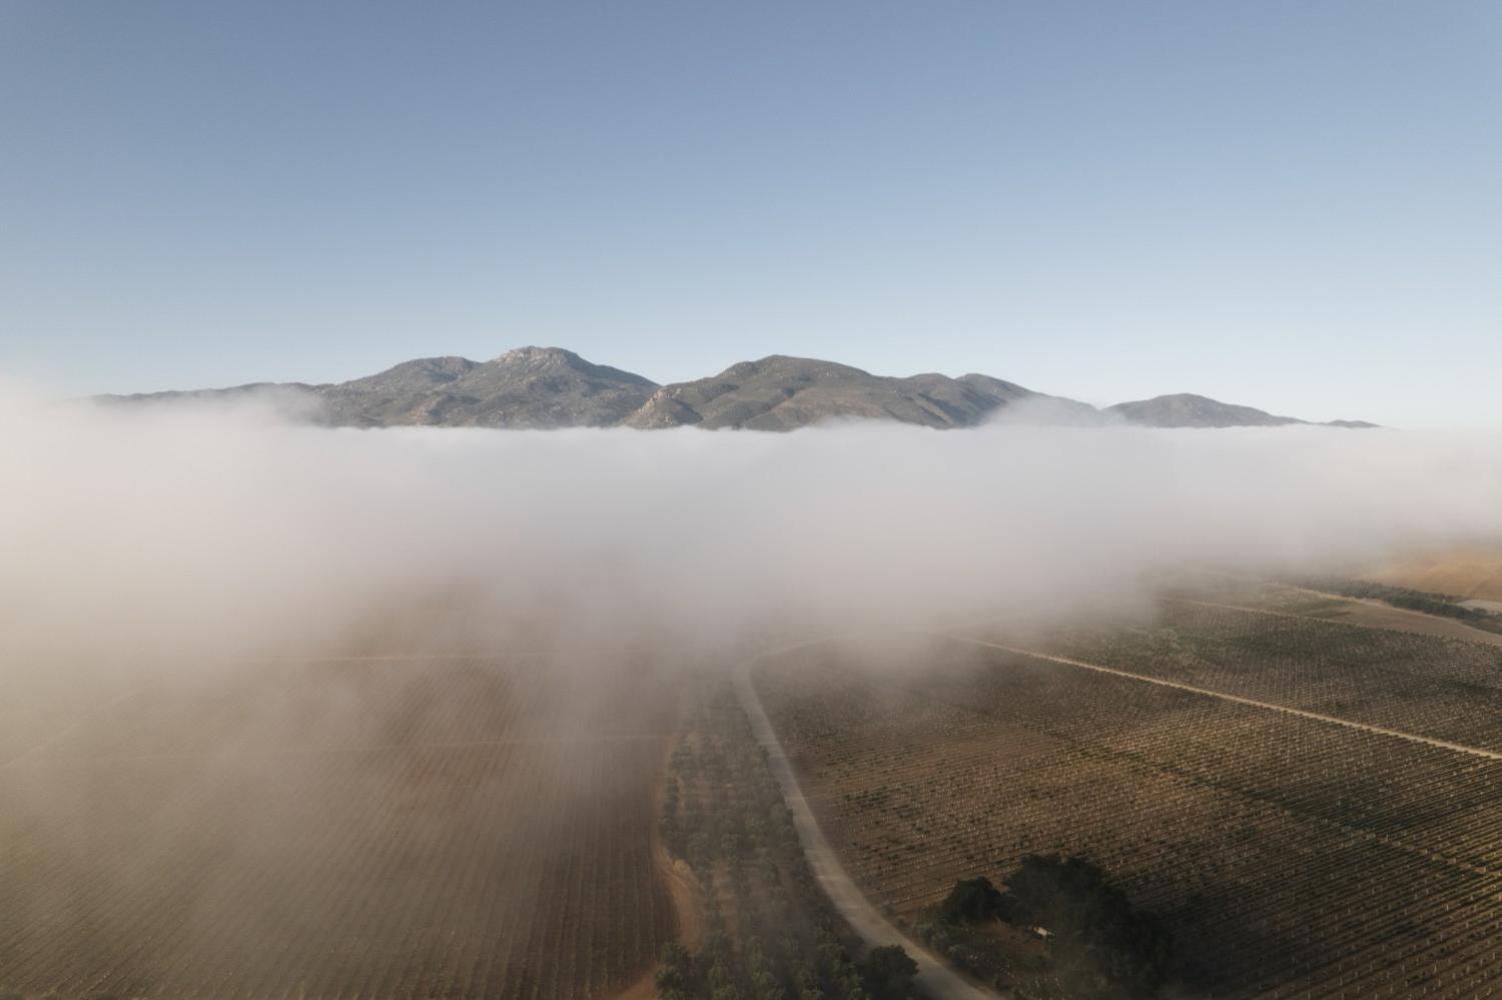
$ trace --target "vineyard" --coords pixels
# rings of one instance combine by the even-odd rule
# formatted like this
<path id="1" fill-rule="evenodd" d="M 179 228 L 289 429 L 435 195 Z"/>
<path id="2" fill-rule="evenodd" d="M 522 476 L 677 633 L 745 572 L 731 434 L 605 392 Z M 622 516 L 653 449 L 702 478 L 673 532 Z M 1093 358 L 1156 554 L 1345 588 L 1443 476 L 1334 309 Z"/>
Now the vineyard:
<path id="1" fill-rule="evenodd" d="M 505 997 L 519 1000 L 612 995 L 647 975 L 674 931 L 673 911 L 654 864 L 654 798 L 672 727 L 642 684 L 590 682 L 591 700 L 548 678 L 546 662 L 433 660 L 269 666 L 186 683 L 143 688 L 73 713 L 53 705 L 44 712 L 52 738 L 36 740 L 38 726 L 19 705 L 6 706 L 12 734 L 0 763 L 0 992 L 78 996 Z"/>
<path id="2" fill-rule="evenodd" d="M 1080 631 L 1055 635 L 1047 650 L 1089 662 L 1226 693 L 1337 716 L 1359 722 L 1502 752 L 1502 647 L 1391 630 L 1358 627 L 1258 609 L 1244 610 L 1190 600 L 1167 600 L 1157 629 L 1120 632 Z M 1271 607 L 1287 607 L 1275 590 Z"/>
<path id="3" fill-rule="evenodd" d="M 871 898 L 911 927 L 961 878 L 1003 876 L 1024 854 L 1053 852 L 1089 858 L 1172 929 L 1176 945 L 1174 977 L 1192 995 L 1474 996 L 1502 986 L 1502 761 L 1027 656 L 944 640 L 905 673 L 876 673 L 830 648 L 790 655 L 758 670 L 757 687 L 832 839 Z M 1177 602 L 1154 628 L 1056 635 L 1047 651 L 1128 671 L 1485 747 L 1502 748 L 1502 662 L 1495 647 Z"/>

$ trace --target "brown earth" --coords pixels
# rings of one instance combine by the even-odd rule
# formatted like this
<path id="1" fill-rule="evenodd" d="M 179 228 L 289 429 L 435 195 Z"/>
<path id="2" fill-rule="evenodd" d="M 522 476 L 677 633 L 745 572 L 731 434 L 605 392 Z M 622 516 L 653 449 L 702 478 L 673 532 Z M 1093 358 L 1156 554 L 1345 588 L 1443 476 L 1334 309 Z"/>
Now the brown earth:
<path id="1" fill-rule="evenodd" d="M 1467 600 L 1502 601 L 1502 545 L 1477 545 L 1408 555 L 1360 574 L 1360 578 L 1373 582 L 1435 593 L 1448 594 Z"/>
<path id="2" fill-rule="evenodd" d="M 701 946 L 704 934 L 703 919 L 703 890 L 687 862 L 673 859 L 661 837 L 659 827 L 654 823 L 652 838 L 652 854 L 658 877 L 671 899 L 674 917 L 674 939 L 690 951 L 695 951 Z M 639 979 L 620 994 L 620 1000 L 650 1000 L 656 993 L 655 979 L 656 963 Z M 654 815 L 661 814 L 667 775 L 667 755 L 676 740 L 669 740 L 665 745 L 658 781 L 653 794 Z"/>

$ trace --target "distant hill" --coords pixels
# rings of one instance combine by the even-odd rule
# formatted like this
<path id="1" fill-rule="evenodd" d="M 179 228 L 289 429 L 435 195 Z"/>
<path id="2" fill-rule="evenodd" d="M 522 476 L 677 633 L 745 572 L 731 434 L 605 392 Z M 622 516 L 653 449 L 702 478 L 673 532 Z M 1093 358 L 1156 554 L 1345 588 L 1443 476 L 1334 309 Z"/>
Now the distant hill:
<path id="1" fill-rule="evenodd" d="M 1038 395 L 1023 387 L 983 375 L 969 374 L 956 379 L 935 373 L 901 378 L 876 376 L 859 369 L 832 362 L 775 355 L 756 361 L 739 363 L 712 377 L 658 388 L 644 406 L 626 419 L 625 424 L 643 429 L 693 425 L 709 428 L 740 428 L 783 431 L 830 419 L 884 419 L 933 427 L 971 427 L 1010 402 Z"/>
<path id="2" fill-rule="evenodd" d="M 568 351 L 555 348 L 524 347 L 507 352 L 490 361 L 478 363 L 457 356 L 425 359 L 403 363 L 376 375 L 319 389 L 330 422 L 341 425 L 383 426 L 407 424 L 551 429 L 574 426 L 600 427 L 617 424 L 641 406 L 658 386 L 641 376 L 610 367 L 593 364 Z"/>
<path id="3" fill-rule="evenodd" d="M 1129 423 L 1163 428 L 1221 428 L 1255 426 L 1279 426 L 1305 424 L 1309 423 L 1296 418 L 1274 415 L 1252 407 L 1225 403 L 1199 395 L 1183 393 L 1155 397 L 1147 400 L 1120 403 L 1107 408 L 1104 412 L 1118 416 Z M 1368 428 L 1376 425 L 1360 421 L 1335 421 L 1327 425 L 1351 428 Z"/>
<path id="4" fill-rule="evenodd" d="M 254 394 L 285 402 L 314 421 L 339 426 L 376 427 L 410 425 L 543 429 L 614 426 L 643 405 L 658 385 L 636 374 L 586 361 L 572 352 L 556 348 L 522 347 L 483 363 L 452 356 L 411 360 L 371 376 L 336 384 L 262 383 L 225 389 L 99 397 L 113 403 L 249 398 Z"/>
<path id="5" fill-rule="evenodd" d="M 734 365 L 713 377 L 662 386 L 637 374 L 593 363 L 561 348 L 521 347 L 482 363 L 455 356 L 416 359 L 364 378 L 335 384 L 259 383 L 231 388 L 95 397 L 111 405 L 266 398 L 308 420 L 336 426 L 466 426 L 529 429 L 624 426 L 647 429 L 687 426 L 783 431 L 831 420 L 876 419 L 940 428 L 971 427 L 1013 410 L 1024 420 L 1092 424 L 1114 420 L 1155 427 L 1219 427 L 1297 424 L 1303 421 L 1187 394 L 1119 404 L 1102 411 L 1079 401 L 1043 394 L 988 375 L 968 374 L 956 378 L 932 373 L 901 377 L 880 376 L 834 362 L 777 355 Z M 1369 427 L 1360 421 L 1336 421 L 1335 426 Z"/>

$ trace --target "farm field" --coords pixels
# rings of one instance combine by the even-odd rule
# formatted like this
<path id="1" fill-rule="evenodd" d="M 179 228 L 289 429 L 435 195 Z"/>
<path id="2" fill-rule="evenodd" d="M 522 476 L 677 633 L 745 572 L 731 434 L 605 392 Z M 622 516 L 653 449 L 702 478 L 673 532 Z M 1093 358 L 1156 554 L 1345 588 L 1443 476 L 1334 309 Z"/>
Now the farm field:
<path id="1" fill-rule="evenodd" d="M 1379 599 L 1349 599 L 1338 594 L 1314 592 L 1292 588 L 1272 588 L 1261 603 L 1275 608 L 1286 604 L 1286 610 L 1297 615 L 1445 638 L 1454 638 L 1502 647 L 1502 618 L 1491 609 L 1472 603 L 1456 605 L 1464 610 L 1478 612 L 1492 611 L 1492 616 L 1463 621 L 1454 617 L 1398 607 Z"/>
<path id="2" fill-rule="evenodd" d="M 1376 582 L 1453 595 L 1465 599 L 1502 602 L 1502 547 L 1478 545 L 1442 551 L 1417 553 L 1362 573 L 1363 578 Z"/>
<path id="3" fill-rule="evenodd" d="M 1502 748 L 1502 649 L 1441 638 L 1171 601 L 1150 627 L 1071 631 L 1032 641 L 1036 650 L 1150 678 L 1466 745 L 1467 752 L 960 641 L 937 639 L 910 669 L 882 670 L 831 646 L 794 653 L 758 668 L 753 680 L 828 834 L 871 899 L 915 929 L 957 880 L 983 875 L 999 882 L 1027 854 L 1063 853 L 1095 861 L 1141 907 L 1159 915 L 1174 933 L 1176 988 L 1190 995 L 1475 996 L 1502 985 L 1502 761 L 1488 756 Z"/>
<path id="4" fill-rule="evenodd" d="M 1483 632 L 1476 641 L 1402 631 L 1389 627 L 1359 627 L 1339 606 L 1367 607 L 1361 603 L 1316 598 L 1283 588 L 1274 588 L 1242 601 L 1250 610 L 1191 599 L 1165 599 L 1156 629 L 1079 629 L 1054 633 L 1039 649 L 1112 668 L 1235 695 L 1502 752 L 1502 645 Z M 1312 620 L 1304 615 L 1331 615 L 1329 622 Z M 1434 618 L 1459 630 L 1465 626 Z"/>
<path id="5" fill-rule="evenodd" d="M 64 996 L 459 997 L 551 998 L 615 995 L 647 975 L 675 931 L 673 909 L 654 862 L 654 793 L 662 774 L 674 720 L 650 680 L 547 682 L 551 664 L 534 659 L 436 659 L 409 661 L 311 662 L 233 671 L 193 683 L 136 690 L 90 701 L 5 706 L 9 729 L 0 767 L 0 991 Z"/>

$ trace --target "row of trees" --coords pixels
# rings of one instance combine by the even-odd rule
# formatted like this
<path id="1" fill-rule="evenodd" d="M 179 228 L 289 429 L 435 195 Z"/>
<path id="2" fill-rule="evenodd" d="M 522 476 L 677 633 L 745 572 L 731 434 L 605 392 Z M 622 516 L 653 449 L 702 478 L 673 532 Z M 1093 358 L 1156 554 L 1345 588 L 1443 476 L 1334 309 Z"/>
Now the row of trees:
<path id="1" fill-rule="evenodd" d="M 1458 619 L 1467 623 L 1494 631 L 1502 632 L 1502 616 L 1477 608 L 1466 607 L 1459 603 L 1460 599 L 1453 595 L 1440 594 L 1361 581 L 1319 577 L 1299 581 L 1303 586 L 1349 597 L 1380 600 L 1395 607 Z"/>
<path id="2" fill-rule="evenodd" d="M 819 927 L 812 955 L 792 933 L 783 937 L 779 948 L 770 952 L 754 937 L 737 948 L 731 937 L 722 931 L 713 934 L 696 954 L 676 943 L 667 947 L 655 978 L 660 1000 L 685 1000 L 702 997 L 711 1000 L 823 1000 L 830 997 L 840 1000 L 912 1000 L 917 965 L 899 945 L 872 949 L 862 960 L 854 963 L 830 927 Z"/>
<path id="3" fill-rule="evenodd" d="M 665 950 L 657 975 L 658 996 L 668 1000 L 910 1000 L 916 965 L 899 949 L 876 949 L 859 962 L 853 959 L 844 929 L 807 865 L 793 823 L 765 757 L 728 686 L 719 686 L 705 696 L 693 721 L 672 756 L 660 823 L 663 839 L 673 856 L 686 860 L 704 889 L 706 937 L 696 953 L 676 944 Z"/>

